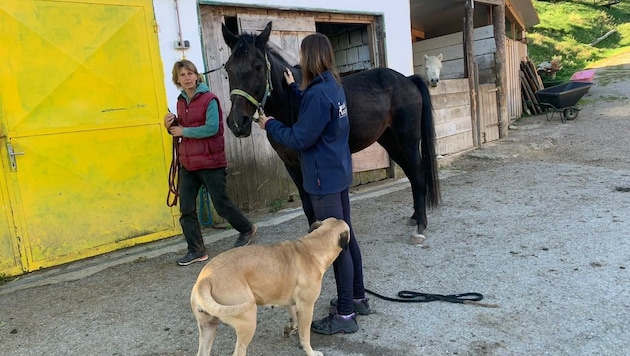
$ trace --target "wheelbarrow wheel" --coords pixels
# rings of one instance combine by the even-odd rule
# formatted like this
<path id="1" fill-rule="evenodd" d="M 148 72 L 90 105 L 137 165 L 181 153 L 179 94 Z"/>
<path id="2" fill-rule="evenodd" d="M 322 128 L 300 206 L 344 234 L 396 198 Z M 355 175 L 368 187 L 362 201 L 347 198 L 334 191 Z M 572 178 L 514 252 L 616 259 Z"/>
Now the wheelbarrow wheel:
<path id="1" fill-rule="evenodd" d="M 567 120 L 572 120 L 576 119 L 579 113 L 579 111 L 577 108 L 573 107 L 568 107 L 570 108 L 565 109 L 563 113 L 564 118 Z"/>

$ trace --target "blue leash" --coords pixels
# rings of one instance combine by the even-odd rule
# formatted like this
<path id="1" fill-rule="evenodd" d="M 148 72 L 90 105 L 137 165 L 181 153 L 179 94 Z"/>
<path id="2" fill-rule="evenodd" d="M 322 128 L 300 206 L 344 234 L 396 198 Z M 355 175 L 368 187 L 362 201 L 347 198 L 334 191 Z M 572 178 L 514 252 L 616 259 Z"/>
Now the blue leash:
<path id="1" fill-rule="evenodd" d="M 209 194 L 206 188 L 202 185 L 199 192 L 199 199 L 198 218 L 201 225 L 206 226 L 211 226 L 213 223 L 212 214 L 210 204 L 211 199 Z"/>

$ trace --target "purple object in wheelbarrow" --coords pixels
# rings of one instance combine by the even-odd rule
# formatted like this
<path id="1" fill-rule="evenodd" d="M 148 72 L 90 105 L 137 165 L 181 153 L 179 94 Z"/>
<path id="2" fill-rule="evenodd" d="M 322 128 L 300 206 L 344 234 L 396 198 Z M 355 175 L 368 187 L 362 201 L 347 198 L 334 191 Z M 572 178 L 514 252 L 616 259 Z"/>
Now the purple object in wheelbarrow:
<path id="1" fill-rule="evenodd" d="M 549 108 L 554 109 L 551 118 L 547 116 L 548 121 L 552 119 L 555 112 L 561 112 L 561 119 L 563 123 L 567 120 L 572 120 L 577 117 L 580 109 L 576 105 L 579 100 L 585 95 L 593 84 L 594 83 L 582 82 L 576 82 L 572 81 L 567 83 L 562 84 L 546 88 L 535 92 L 537 98 L 540 104 L 544 108 Z"/>

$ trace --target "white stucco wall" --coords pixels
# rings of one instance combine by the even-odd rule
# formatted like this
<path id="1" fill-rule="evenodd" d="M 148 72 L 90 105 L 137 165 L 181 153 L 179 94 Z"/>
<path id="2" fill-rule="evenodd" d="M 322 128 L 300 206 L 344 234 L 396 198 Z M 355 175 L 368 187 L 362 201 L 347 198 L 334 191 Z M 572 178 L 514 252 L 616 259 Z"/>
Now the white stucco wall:
<path id="1" fill-rule="evenodd" d="M 384 19 L 387 66 L 406 75 L 413 75 L 413 66 L 409 0 L 374 1 L 358 0 L 260 0 L 255 2 L 251 0 L 231 0 L 229 1 L 212 1 L 212 4 L 236 6 L 240 5 L 247 6 L 266 7 L 278 9 L 292 9 L 328 12 L 357 13 L 365 14 L 382 15 Z M 154 8 L 159 31 L 160 52 L 164 66 L 165 83 L 169 106 L 174 111 L 178 91 L 172 82 L 171 76 L 172 63 L 184 57 L 194 62 L 200 71 L 205 71 L 213 68 L 206 68 L 203 59 L 197 0 L 154 0 Z M 185 51 L 175 49 L 174 44 L 180 37 L 180 28 L 182 39 L 190 41 L 190 48 Z M 179 13 L 179 27 L 177 14 L 176 7 Z"/>

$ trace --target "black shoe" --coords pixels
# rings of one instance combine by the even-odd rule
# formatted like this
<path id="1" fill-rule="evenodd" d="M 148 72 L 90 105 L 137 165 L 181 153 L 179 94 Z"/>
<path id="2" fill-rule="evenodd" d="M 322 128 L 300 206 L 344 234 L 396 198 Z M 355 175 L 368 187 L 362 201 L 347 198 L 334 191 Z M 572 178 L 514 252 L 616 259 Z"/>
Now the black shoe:
<path id="1" fill-rule="evenodd" d="M 339 333 L 353 333 L 358 331 L 358 325 L 356 319 L 356 313 L 345 316 L 335 313 L 320 320 L 312 322 L 311 329 L 314 332 L 321 334 L 327 335 L 331 335 Z"/>
<path id="2" fill-rule="evenodd" d="M 370 307 L 369 302 L 369 298 L 365 297 L 364 298 L 358 299 L 354 299 L 353 302 L 353 308 L 355 313 L 361 315 L 368 315 L 374 312 L 372 310 Z M 337 298 L 333 298 L 335 299 L 331 299 L 330 304 L 331 306 L 336 307 L 338 302 Z"/>
<path id="3" fill-rule="evenodd" d="M 205 253 L 207 252 L 195 253 L 188 252 L 185 256 L 176 260 L 177 264 L 181 266 L 187 266 L 193 263 L 198 262 L 206 261 L 210 257 Z"/>
<path id="4" fill-rule="evenodd" d="M 252 225 L 252 227 L 250 231 L 246 233 L 240 233 L 239 236 L 234 244 L 234 247 L 239 247 L 248 245 L 255 240 L 255 235 L 257 231 L 257 227 L 256 225 Z"/>

